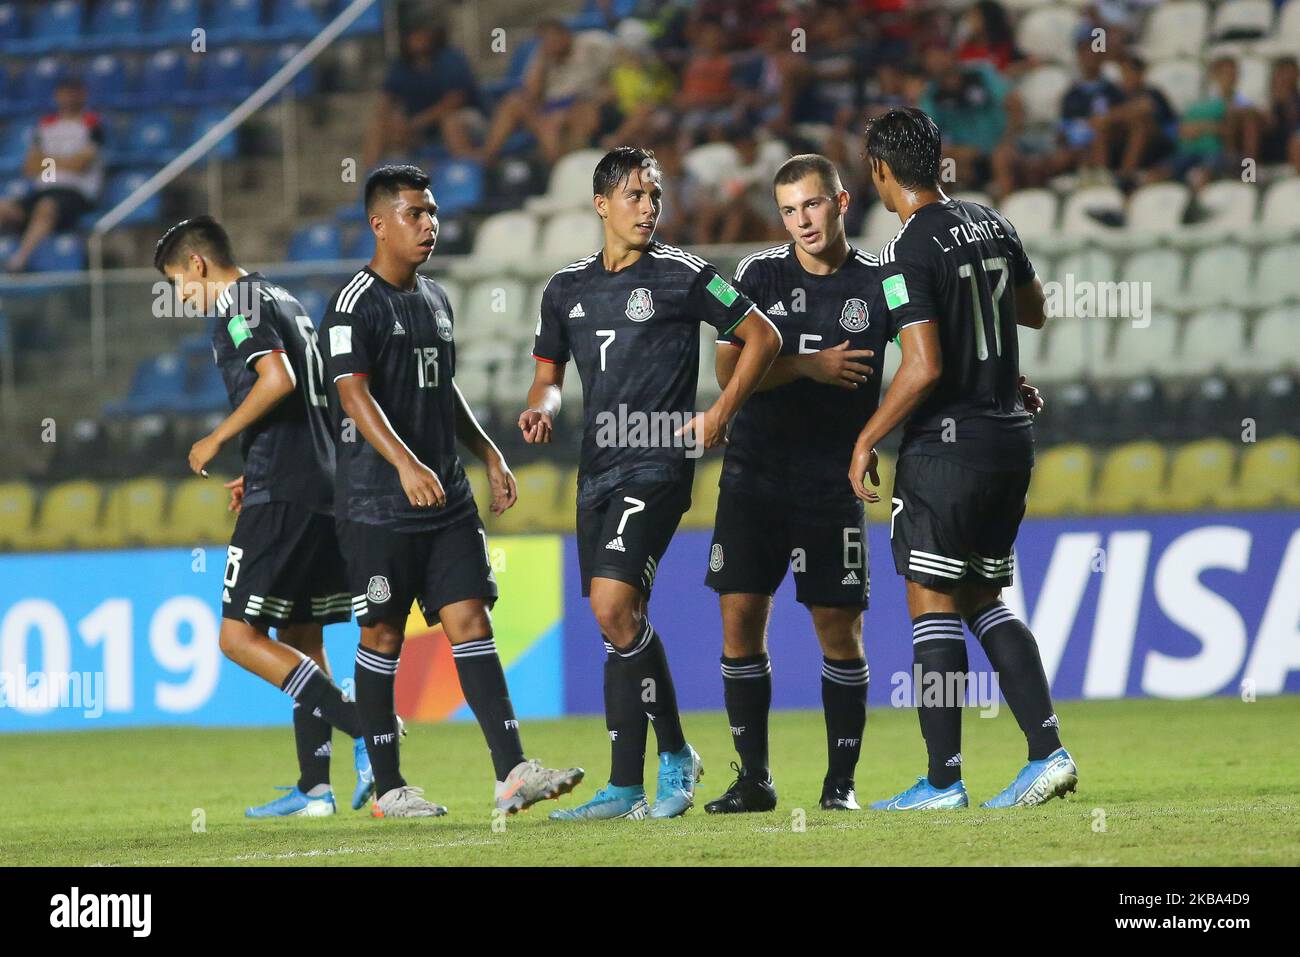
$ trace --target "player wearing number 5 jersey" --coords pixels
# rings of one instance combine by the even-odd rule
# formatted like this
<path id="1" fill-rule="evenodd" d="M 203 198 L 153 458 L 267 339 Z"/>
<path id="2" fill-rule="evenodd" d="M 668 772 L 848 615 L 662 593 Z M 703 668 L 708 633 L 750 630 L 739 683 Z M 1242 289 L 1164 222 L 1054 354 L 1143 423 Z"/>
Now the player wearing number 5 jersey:
<path id="1" fill-rule="evenodd" d="M 765 316 L 703 259 L 653 239 L 663 191 L 660 168 L 651 151 L 622 146 L 603 156 L 593 176 L 593 203 L 605 229 L 603 249 L 554 273 L 543 294 L 534 348 L 535 376 L 519 425 L 529 443 L 549 441 L 567 363 L 572 357 L 582 382 L 586 420 L 578 475 L 577 534 L 581 582 L 605 641 L 604 693 L 612 756 L 610 783 L 587 804 L 551 814 L 560 819 L 642 818 L 647 812 L 643 781 L 647 720 L 653 721 L 659 750 L 658 790 L 650 817 L 676 817 L 691 808 L 702 764 L 683 733 L 663 642 L 649 621 L 647 606 L 658 564 L 689 504 L 695 457 L 721 441 L 730 420 L 757 385 L 779 349 L 782 338 Z M 700 322 L 746 343 L 731 381 L 714 407 L 695 415 Z"/>
<path id="2" fill-rule="evenodd" d="M 355 738 L 354 755 L 358 776 L 352 807 L 362 806 L 374 786 L 356 709 L 332 682 L 322 642 L 322 626 L 349 618 L 348 596 L 332 518 L 333 445 L 324 389 L 324 366 L 316 345 L 316 332 L 302 305 L 282 287 L 238 267 L 226 231 L 209 216 L 186 220 L 170 228 L 157 244 L 154 262 L 189 309 L 214 317 L 212 347 L 234 411 L 190 450 L 190 467 L 200 475 L 225 442 L 239 435 L 245 472 L 234 486 L 233 505 L 240 512 L 230 542 L 223 584 L 220 647 L 227 657 L 294 697 L 294 724 L 300 768 L 299 782 L 279 799 L 248 811 L 249 816 L 329 815 L 336 809 L 329 782 L 331 726 Z M 275 627 L 278 641 L 269 639 L 270 627 Z"/>
<path id="3" fill-rule="evenodd" d="M 936 703 L 919 688 L 961 688 L 968 669 L 963 620 L 982 645 L 999 677 L 1000 687 L 1028 742 L 1029 763 L 1009 786 L 985 807 L 1034 805 L 1074 789 L 1078 771 L 1060 741 L 1048 685 L 1034 636 L 1001 600 L 1001 589 L 1013 581 L 1013 546 L 1024 511 L 1033 460 L 1032 412 L 1022 398 L 1016 325 L 1041 328 L 1045 322 L 1043 289 L 1014 229 L 999 213 L 983 205 L 947 198 L 939 187 L 941 135 L 931 118 L 918 109 L 893 109 L 869 122 L 865 144 L 872 177 L 886 208 L 897 213 L 904 226 L 880 253 L 881 289 L 903 347 L 903 363 L 881 404 L 857 438 L 849 476 L 858 496 L 867 498 L 864 476 L 875 462 L 875 444 L 906 418 L 893 495 L 891 537 L 896 570 L 905 577 L 912 628 L 919 719 L 929 758 L 928 774 L 900 794 L 872 806 L 889 810 L 965 807 L 969 802 L 961 776 L 961 718 L 964 693 Z"/>
<path id="4" fill-rule="evenodd" d="M 461 688 L 486 737 L 496 776 L 495 807 L 510 814 L 572 790 L 583 777 L 582 769 L 553 770 L 524 757 L 519 731 L 493 635 L 490 609 L 498 595 L 485 534 L 457 448 L 458 440 L 485 463 L 493 494 L 492 509 L 497 515 L 515 504 L 516 483 L 498 448 L 481 429 L 454 382 L 456 359 L 453 312 L 440 285 L 416 272 L 432 254 L 438 231 L 437 208 L 427 175 L 414 166 L 388 166 L 373 171 L 365 186 L 365 206 L 375 245 L 374 257 L 334 294 L 323 328 L 329 378 L 335 386 L 340 429 L 335 509 L 361 638 L 356 660 L 356 699 L 376 778 L 376 817 L 433 817 L 447 811 L 407 784 L 400 771 L 393 684 L 413 599 L 430 626 L 440 623 L 450 644 Z"/>

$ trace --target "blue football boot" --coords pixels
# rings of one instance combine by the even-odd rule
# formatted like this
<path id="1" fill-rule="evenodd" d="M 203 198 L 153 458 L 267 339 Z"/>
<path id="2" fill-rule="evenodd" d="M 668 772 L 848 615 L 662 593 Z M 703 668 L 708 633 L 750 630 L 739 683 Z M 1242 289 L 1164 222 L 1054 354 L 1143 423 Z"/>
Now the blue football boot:
<path id="1" fill-rule="evenodd" d="M 687 743 L 681 750 L 675 753 L 664 752 L 659 755 L 660 763 L 655 801 L 649 812 L 650 818 L 672 818 L 682 815 L 693 806 L 695 786 L 703 774 L 703 764 L 700 755 Z"/>
<path id="2" fill-rule="evenodd" d="M 608 784 L 598 790 L 589 801 L 576 807 L 556 810 L 549 814 L 551 820 L 611 820 L 615 819 L 642 820 L 647 814 L 647 804 L 644 788 L 640 786 L 615 786 Z"/>
<path id="3" fill-rule="evenodd" d="M 251 818 L 262 818 L 292 816 L 329 816 L 336 813 L 336 805 L 332 790 L 319 797 L 310 797 L 295 786 L 277 786 L 277 790 L 283 790 L 287 793 L 263 805 L 246 809 L 245 816 Z"/>
<path id="4" fill-rule="evenodd" d="M 1078 779 L 1077 767 L 1068 752 L 1062 746 L 1044 759 L 1029 762 L 1018 774 L 1011 784 L 995 797 L 983 804 L 983 808 L 1001 808 L 1034 806 L 1044 803 L 1054 797 L 1063 797 L 1066 793 L 1075 791 Z"/>
<path id="5" fill-rule="evenodd" d="M 932 809 L 954 809 L 967 808 L 970 804 L 963 781 L 959 780 L 947 788 L 940 790 L 930 784 L 927 777 L 921 776 L 914 785 L 892 798 L 871 803 L 870 807 L 874 810 L 897 811 Z"/>

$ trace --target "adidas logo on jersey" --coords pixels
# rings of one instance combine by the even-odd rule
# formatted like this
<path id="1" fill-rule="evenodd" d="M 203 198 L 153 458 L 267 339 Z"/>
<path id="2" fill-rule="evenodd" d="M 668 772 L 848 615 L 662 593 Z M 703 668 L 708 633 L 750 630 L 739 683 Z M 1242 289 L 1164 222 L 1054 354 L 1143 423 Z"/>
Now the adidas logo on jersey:
<path id="1" fill-rule="evenodd" d="M 401 324 L 399 320 L 395 320 L 393 329 L 391 334 L 398 335 L 404 335 L 405 333 L 404 327 Z"/>
<path id="2" fill-rule="evenodd" d="M 783 302 L 784 301 L 779 301 L 767 310 L 767 315 L 772 316 L 787 316 L 788 314 Z"/>
<path id="3" fill-rule="evenodd" d="M 585 313 L 580 302 L 569 311 L 568 318 L 578 318 L 585 317 Z"/>
<path id="4" fill-rule="evenodd" d="M 842 579 L 841 584 L 844 585 L 853 585 L 862 584 L 855 570 L 850 570 L 846 576 Z"/>
<path id="5" fill-rule="evenodd" d="M 609 542 L 605 547 L 608 550 L 614 550 L 622 552 L 626 551 L 620 535 L 617 537 Z"/>

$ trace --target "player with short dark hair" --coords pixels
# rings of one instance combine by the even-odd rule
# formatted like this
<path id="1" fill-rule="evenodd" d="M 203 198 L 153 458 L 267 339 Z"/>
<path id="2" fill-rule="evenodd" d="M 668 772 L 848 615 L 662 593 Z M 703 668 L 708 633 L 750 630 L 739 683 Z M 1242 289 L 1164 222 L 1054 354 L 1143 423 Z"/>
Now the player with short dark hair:
<path id="1" fill-rule="evenodd" d="M 282 287 L 239 267 L 226 229 L 210 216 L 199 216 L 173 225 L 156 244 L 154 266 L 170 280 L 185 306 L 215 317 L 212 353 L 224 380 L 233 412 L 190 450 L 189 464 L 194 473 L 207 477 L 206 467 L 225 443 L 239 435 L 244 467 L 242 477 L 228 484 L 238 518 L 229 544 L 224 578 L 220 648 L 228 658 L 294 697 L 294 724 L 300 768 L 299 782 L 278 799 L 247 811 L 248 817 L 329 815 L 336 809 L 329 781 L 331 728 L 336 727 L 353 738 L 358 781 L 351 806 L 360 809 L 374 784 L 356 708 L 332 682 L 322 639 L 322 626 L 349 619 L 348 598 L 332 515 L 334 452 L 316 330 L 302 305 Z M 275 626 L 278 642 L 268 636 Z"/>
<path id="2" fill-rule="evenodd" d="M 738 263 L 735 287 L 761 306 L 782 333 L 782 352 L 732 425 L 725 457 L 706 584 L 719 593 L 723 627 L 722 675 L 729 726 L 741 761 L 734 784 L 704 809 L 711 813 L 770 811 L 778 799 L 768 766 L 768 718 L 772 693 L 772 669 L 765 642 L 773 595 L 789 569 L 795 578 L 796 600 L 808 607 L 822 652 L 822 694 L 829 758 L 819 806 L 827 810 L 858 810 L 853 781 L 865 725 L 869 673 L 862 640 L 862 615 L 870 596 L 864 509 L 845 480 L 842 466 L 879 398 L 881 364 L 891 332 L 874 256 L 853 247 L 846 236 L 843 217 L 851 201 L 832 162 L 817 154 L 790 157 L 774 175 L 774 199 L 792 241 L 752 254 Z M 725 386 L 746 346 L 731 336 L 721 336 L 716 358 L 718 382 Z"/>
<path id="3" fill-rule="evenodd" d="M 1000 680 L 1001 689 L 1028 742 L 1029 764 L 987 807 L 1034 805 L 1076 788 L 1077 768 L 1059 740 L 1059 726 L 1034 635 L 1001 600 L 1001 589 L 1012 582 L 1014 541 L 1023 515 L 1033 462 L 1033 411 L 1039 404 L 1032 392 L 1027 409 L 1019 369 L 1016 325 L 1041 328 L 1045 321 L 1043 288 L 1014 229 L 999 213 L 983 205 L 948 198 L 939 187 L 941 133 L 924 111 L 893 108 L 867 125 L 864 146 L 873 181 L 886 207 L 899 215 L 903 227 L 879 254 L 883 293 L 903 349 L 902 364 L 882 402 L 855 443 L 849 476 L 858 497 L 873 495 L 863 482 L 876 463 L 875 444 L 906 420 L 894 487 L 891 535 L 896 570 L 906 578 L 915 662 L 923 687 L 936 678 L 942 688 L 961 688 L 968 667 L 962 620 L 981 643 Z M 914 693 L 929 758 L 928 774 L 896 796 L 871 806 L 889 810 L 966 807 L 969 801 L 961 775 L 961 700 L 930 701 L 917 688 Z"/>
<path id="4" fill-rule="evenodd" d="M 374 256 L 332 298 L 325 323 L 328 374 L 335 388 L 340 434 L 336 483 L 336 517 L 361 638 L 356 661 L 356 701 L 376 777 L 376 817 L 431 817 L 447 813 L 405 782 L 400 771 L 393 687 L 407 618 L 414 599 L 430 626 L 440 623 L 451 645 L 461 688 L 485 735 L 496 775 L 495 807 L 510 814 L 572 790 L 583 779 L 582 769 L 552 770 L 525 758 L 509 692 L 494 641 L 490 611 L 497 595 L 485 531 L 456 446 L 459 440 L 486 465 L 496 515 L 513 506 L 517 496 L 515 480 L 498 448 L 480 427 L 454 381 L 456 360 L 453 313 L 442 286 L 417 272 L 433 252 L 438 232 L 437 206 L 426 173 L 413 166 L 384 166 L 371 173 L 364 188 L 366 211 L 375 242 Z"/>
<path id="5" fill-rule="evenodd" d="M 691 808 L 703 763 L 684 737 L 664 645 L 648 618 L 647 607 L 658 564 L 690 502 L 695 455 L 722 442 L 728 424 L 759 382 L 780 347 L 780 334 L 759 310 L 701 258 L 653 239 L 663 196 L 662 172 L 651 150 L 621 146 L 602 157 L 593 176 L 593 204 L 604 225 L 604 248 L 554 273 L 543 294 L 534 347 L 535 375 L 519 425 L 528 443 L 549 442 L 568 360 L 575 360 L 583 387 L 585 426 L 578 475 L 577 534 L 582 586 L 605 640 L 605 708 L 612 753 L 610 782 L 587 804 L 551 814 L 562 819 L 640 818 L 648 814 L 643 779 L 648 720 L 654 723 L 659 753 L 658 787 L 651 817 L 676 817 Z M 747 342 L 730 381 L 713 407 L 695 415 L 700 322 Z"/>

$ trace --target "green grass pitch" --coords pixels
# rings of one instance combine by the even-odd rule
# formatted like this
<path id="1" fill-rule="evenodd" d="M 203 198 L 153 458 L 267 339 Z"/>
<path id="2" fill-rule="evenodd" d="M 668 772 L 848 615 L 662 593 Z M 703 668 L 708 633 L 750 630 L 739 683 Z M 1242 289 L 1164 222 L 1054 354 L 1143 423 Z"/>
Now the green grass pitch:
<path id="1" fill-rule="evenodd" d="M 0 865 L 386 865 L 818 865 L 1294 865 L 1300 862 L 1300 740 L 1300 696 L 1246 702 L 1234 699 L 1065 703 L 1059 707 L 1064 736 L 1081 770 L 1075 797 L 1030 810 L 831 814 L 816 809 L 826 753 L 818 712 L 785 712 L 772 715 L 773 767 L 781 805 L 770 815 L 705 816 L 701 806 L 731 783 L 732 748 L 722 713 L 686 714 L 686 732 L 706 761 L 696 808 L 678 820 L 574 824 L 547 820 L 553 801 L 501 822 L 492 820 L 490 766 L 480 733 L 473 724 L 414 726 L 403 746 L 404 773 L 452 812 L 439 820 L 379 821 L 345 807 L 352 785 L 351 754 L 337 734 L 334 781 L 341 812 L 332 818 L 247 821 L 243 807 L 273 798 L 272 786 L 296 779 L 290 728 L 219 730 L 173 728 L 0 736 L 7 793 L 0 821 Z M 914 712 L 872 709 L 857 780 L 860 801 L 883 798 L 909 784 L 925 765 Z M 995 794 L 1024 762 L 1023 740 L 1006 708 L 993 720 L 968 711 L 963 744 L 966 780 L 974 804 Z M 524 746 L 547 764 L 578 763 L 590 773 L 568 804 L 590 797 L 609 769 L 603 721 L 584 718 L 523 722 Z"/>

